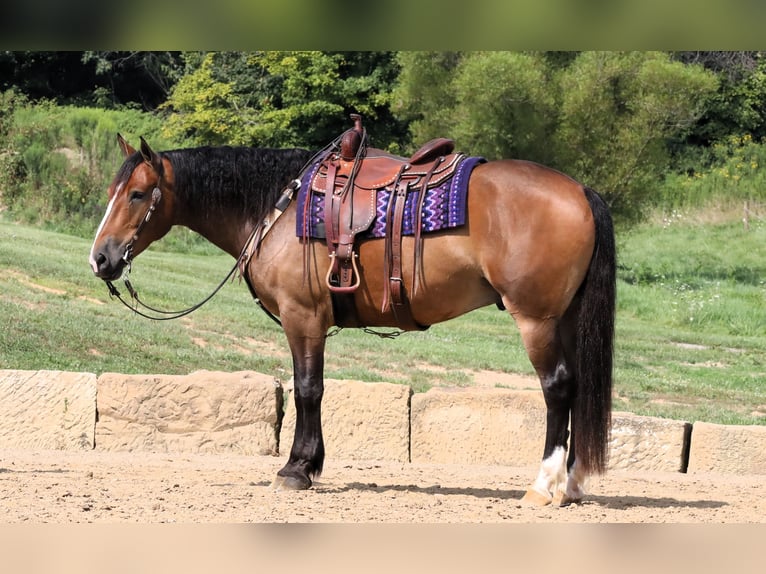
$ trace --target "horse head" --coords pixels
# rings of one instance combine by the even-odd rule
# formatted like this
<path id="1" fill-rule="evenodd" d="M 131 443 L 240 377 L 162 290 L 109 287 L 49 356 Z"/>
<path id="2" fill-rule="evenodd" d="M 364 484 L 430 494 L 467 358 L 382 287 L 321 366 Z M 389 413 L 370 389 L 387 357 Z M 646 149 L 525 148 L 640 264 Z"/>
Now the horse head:
<path id="1" fill-rule="evenodd" d="M 123 164 L 108 189 L 108 203 L 105 214 L 97 230 L 90 253 L 89 262 L 95 275 L 107 282 L 119 278 L 125 266 L 130 264 L 133 259 L 153 242 L 164 236 L 172 227 L 173 198 L 172 187 L 172 168 L 168 160 L 152 150 L 142 137 L 138 152 L 118 134 L 117 139 L 125 157 Z"/>

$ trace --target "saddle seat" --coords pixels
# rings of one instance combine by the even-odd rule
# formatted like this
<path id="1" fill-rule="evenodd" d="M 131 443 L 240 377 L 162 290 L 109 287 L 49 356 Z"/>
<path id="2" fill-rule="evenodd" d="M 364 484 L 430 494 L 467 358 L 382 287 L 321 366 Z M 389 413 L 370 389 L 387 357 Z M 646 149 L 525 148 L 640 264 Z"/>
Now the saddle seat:
<path id="1" fill-rule="evenodd" d="M 336 309 L 354 307 L 349 300 L 360 283 L 355 246 L 356 236 L 369 228 L 377 215 L 377 194 L 379 190 L 389 190 L 391 194 L 386 213 L 385 254 L 384 268 L 385 274 L 384 294 L 382 313 L 391 307 L 401 330 L 420 330 L 427 328 L 414 322 L 403 282 L 401 266 L 401 242 L 404 210 L 408 192 L 417 193 L 416 202 L 415 246 L 412 291 L 417 290 L 422 244 L 420 233 L 423 201 L 427 190 L 442 183 L 453 175 L 465 154 L 453 153 L 454 141 L 444 138 L 437 138 L 426 143 L 409 158 L 400 157 L 366 145 L 366 133 L 361 124 L 361 116 L 352 115 L 356 125 L 342 136 L 340 150 L 329 153 L 320 163 L 310 183 L 311 193 L 324 195 L 324 222 L 328 251 L 332 262 L 325 281 L 333 296 Z M 344 320 L 336 316 L 338 326 L 356 326 L 355 317 Z"/>
<path id="2" fill-rule="evenodd" d="M 464 155 L 460 153 L 438 153 L 454 147 L 453 141 L 440 139 L 431 141 L 448 141 L 450 145 L 441 145 L 434 149 L 435 156 L 431 157 L 427 155 L 419 158 L 420 150 L 412 156 L 420 160 L 416 163 L 407 158 L 396 156 L 375 148 L 368 148 L 364 156 L 358 160 L 346 160 L 339 156 L 330 156 L 320 166 L 312 181 L 312 190 L 322 193 L 326 191 L 327 169 L 330 161 L 336 161 L 338 165 L 336 173 L 336 186 L 343 184 L 353 171 L 357 161 L 359 165 L 353 181 L 356 188 L 377 190 L 391 187 L 400 176 L 409 180 L 412 186 L 416 186 L 422 178 L 428 176 L 429 187 L 438 185 L 453 174 L 457 161 Z"/>

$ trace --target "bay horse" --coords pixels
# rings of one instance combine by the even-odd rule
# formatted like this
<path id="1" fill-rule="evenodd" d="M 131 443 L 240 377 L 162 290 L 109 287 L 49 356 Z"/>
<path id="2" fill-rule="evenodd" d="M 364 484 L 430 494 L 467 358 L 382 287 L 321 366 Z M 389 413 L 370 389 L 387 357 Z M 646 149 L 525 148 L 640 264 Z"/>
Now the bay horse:
<path id="1" fill-rule="evenodd" d="M 596 192 L 553 169 L 528 161 L 506 159 L 481 163 L 469 174 L 466 223 L 459 228 L 424 234 L 420 250 L 422 278 L 417 291 L 409 294 L 412 314 L 419 325 L 429 326 L 493 303 L 509 312 L 519 328 L 525 349 L 539 378 L 547 409 L 546 431 L 539 472 L 522 499 L 526 503 L 563 505 L 583 499 L 585 478 L 606 471 L 611 414 L 616 258 L 612 219 L 606 204 Z M 89 262 L 94 274 L 108 283 L 119 278 L 132 259 L 178 224 L 192 229 L 235 258 L 240 258 L 255 229 L 272 213 L 284 187 L 299 174 L 313 153 L 305 150 L 232 147 L 203 147 L 155 152 L 142 137 L 138 151 L 117 134 L 125 160 L 108 189 L 108 204 L 90 251 Z M 326 277 L 330 263 L 325 241 L 297 237 L 295 200 L 273 224 L 244 269 L 245 278 L 265 311 L 281 322 L 292 354 L 296 416 L 295 434 L 287 463 L 276 474 L 273 486 L 278 489 L 307 490 L 321 473 L 325 456 L 321 420 L 325 344 L 328 331 L 336 324 Z M 382 311 L 384 241 L 362 240 L 357 248 L 360 285 L 353 297 L 360 323 L 369 327 L 397 327 L 392 310 Z M 404 284 L 412 283 L 412 237 L 403 237 Z"/>

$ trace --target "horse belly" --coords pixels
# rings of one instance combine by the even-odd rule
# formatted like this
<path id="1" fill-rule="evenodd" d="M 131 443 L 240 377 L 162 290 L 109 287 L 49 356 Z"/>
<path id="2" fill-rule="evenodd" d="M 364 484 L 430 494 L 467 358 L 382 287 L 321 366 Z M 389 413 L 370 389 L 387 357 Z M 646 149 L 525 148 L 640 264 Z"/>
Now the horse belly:
<path id="1" fill-rule="evenodd" d="M 471 241 L 466 232 L 438 232 L 424 237 L 422 263 L 417 290 L 413 292 L 414 241 L 410 236 L 402 239 L 402 271 L 405 292 L 415 319 L 420 325 L 429 325 L 445 321 L 498 301 L 498 295 L 484 278 L 472 250 Z M 384 260 L 385 252 L 383 240 L 369 240 L 360 245 L 360 267 L 362 271 L 362 281 L 355 298 L 358 315 L 362 323 L 369 326 L 398 326 L 391 310 L 382 310 L 384 295 Z"/>

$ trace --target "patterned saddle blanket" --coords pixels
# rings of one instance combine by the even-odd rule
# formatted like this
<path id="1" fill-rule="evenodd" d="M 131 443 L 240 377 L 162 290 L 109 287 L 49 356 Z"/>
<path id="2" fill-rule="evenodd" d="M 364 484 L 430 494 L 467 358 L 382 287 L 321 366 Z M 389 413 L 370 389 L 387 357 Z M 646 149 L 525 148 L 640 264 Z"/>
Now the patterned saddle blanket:
<path id="1" fill-rule="evenodd" d="M 471 172 L 477 165 L 487 160 L 480 157 L 463 157 L 451 176 L 434 187 L 427 190 L 422 204 L 421 231 L 425 233 L 463 226 L 466 220 L 466 206 L 468 182 Z M 321 163 L 317 162 L 303 176 L 297 202 L 296 233 L 298 237 L 325 239 L 325 200 L 323 194 L 310 192 Z M 395 189 L 391 186 L 378 189 L 376 194 L 374 219 L 368 229 L 356 235 L 358 239 L 382 238 L 386 235 L 388 207 Z M 417 209 L 417 194 L 411 191 L 406 196 L 402 229 L 402 235 L 414 235 Z M 310 200 L 310 206 L 305 204 Z"/>

